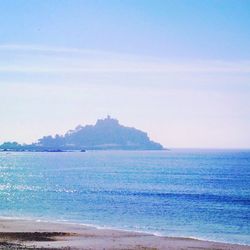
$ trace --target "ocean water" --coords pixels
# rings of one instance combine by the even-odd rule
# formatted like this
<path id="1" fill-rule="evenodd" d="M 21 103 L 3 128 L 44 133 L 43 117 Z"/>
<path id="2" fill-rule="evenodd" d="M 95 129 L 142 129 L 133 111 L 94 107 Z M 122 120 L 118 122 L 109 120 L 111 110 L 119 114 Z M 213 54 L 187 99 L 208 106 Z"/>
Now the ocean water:
<path id="1" fill-rule="evenodd" d="M 96 225 L 102 227 L 114 228 L 155 233 L 160 235 L 192 237 L 217 241 L 238 243 L 250 245 L 250 151 L 196 150 L 174 150 L 168 151 L 91 151 L 84 153 L 75 152 L 59 153 L 0 153 L 0 217 L 9 217 L 33 218 L 43 220 L 54 220 Z"/>

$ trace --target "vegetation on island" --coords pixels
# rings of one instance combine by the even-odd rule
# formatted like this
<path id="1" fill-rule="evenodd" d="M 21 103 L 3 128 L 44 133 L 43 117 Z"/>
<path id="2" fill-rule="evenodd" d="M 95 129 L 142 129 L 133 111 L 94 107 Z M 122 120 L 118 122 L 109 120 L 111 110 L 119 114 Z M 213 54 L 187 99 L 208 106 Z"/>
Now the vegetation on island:
<path id="1" fill-rule="evenodd" d="M 97 120 L 96 125 L 78 126 L 73 130 L 68 131 L 65 135 L 47 136 L 42 137 L 36 142 L 29 145 L 21 145 L 16 142 L 7 142 L 0 145 L 0 150 L 29 151 L 48 151 L 59 152 L 69 150 L 78 150 L 82 151 L 87 150 L 105 150 L 109 149 L 116 150 L 162 150 L 164 146 L 149 139 L 148 134 L 133 127 L 127 127 L 119 124 L 119 121 L 108 116 L 107 118 Z"/>

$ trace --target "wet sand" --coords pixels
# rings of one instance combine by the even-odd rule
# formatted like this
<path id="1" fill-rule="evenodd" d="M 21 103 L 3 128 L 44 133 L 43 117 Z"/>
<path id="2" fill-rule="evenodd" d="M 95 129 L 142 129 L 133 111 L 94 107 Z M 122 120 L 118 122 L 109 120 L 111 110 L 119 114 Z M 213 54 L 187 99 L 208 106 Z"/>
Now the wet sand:
<path id="1" fill-rule="evenodd" d="M 149 234 L 107 229 L 98 229 L 94 227 L 86 226 L 75 224 L 70 224 L 43 222 L 28 220 L 0 219 L 0 249 L 71 249 L 94 249 L 98 250 L 109 249 L 121 249 L 154 250 L 158 249 L 163 250 L 188 249 L 199 250 L 205 249 L 222 250 L 250 250 L 250 246 L 212 242 L 186 238 L 162 237 Z"/>

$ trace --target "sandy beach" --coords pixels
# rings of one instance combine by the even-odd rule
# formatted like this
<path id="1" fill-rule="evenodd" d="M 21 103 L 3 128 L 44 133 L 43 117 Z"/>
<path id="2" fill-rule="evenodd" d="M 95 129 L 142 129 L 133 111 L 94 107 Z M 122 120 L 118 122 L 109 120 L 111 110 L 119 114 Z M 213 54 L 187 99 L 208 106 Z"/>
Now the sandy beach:
<path id="1" fill-rule="evenodd" d="M 42 222 L 30 220 L 2 219 L 0 221 L 0 249 L 99 249 L 149 249 L 153 250 L 174 249 L 207 249 L 220 250 L 227 249 L 236 250 L 250 249 L 250 246 L 212 242 L 186 238 L 162 237 L 148 234 L 107 229 L 98 229 L 94 227 L 72 224 Z"/>

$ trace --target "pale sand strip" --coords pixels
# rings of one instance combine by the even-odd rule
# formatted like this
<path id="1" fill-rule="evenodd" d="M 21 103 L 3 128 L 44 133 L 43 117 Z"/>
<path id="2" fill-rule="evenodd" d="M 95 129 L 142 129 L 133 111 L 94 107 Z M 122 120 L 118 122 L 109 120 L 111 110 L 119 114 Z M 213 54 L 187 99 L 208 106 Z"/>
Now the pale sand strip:
<path id="1" fill-rule="evenodd" d="M 79 249 L 130 249 L 152 250 L 159 249 L 159 250 L 192 249 L 199 250 L 197 249 L 230 250 L 250 250 L 250 246 L 203 241 L 193 239 L 181 238 L 163 237 L 140 233 L 105 229 L 99 229 L 92 227 L 73 224 L 52 223 L 46 222 L 40 222 L 29 220 L 18 220 L 0 219 L 0 242 L 6 242 L 19 244 L 29 247 L 35 246 L 37 248 L 41 247 L 46 248 L 56 248 Z M 0 243 L 0 249 L 20 249 L 22 248 L 7 246 Z M 45 232 L 56 232 L 61 234 L 54 235 L 46 234 Z M 40 232 L 40 234 L 32 234 L 35 232 Z M 68 233 L 64 235 L 62 233 Z"/>

